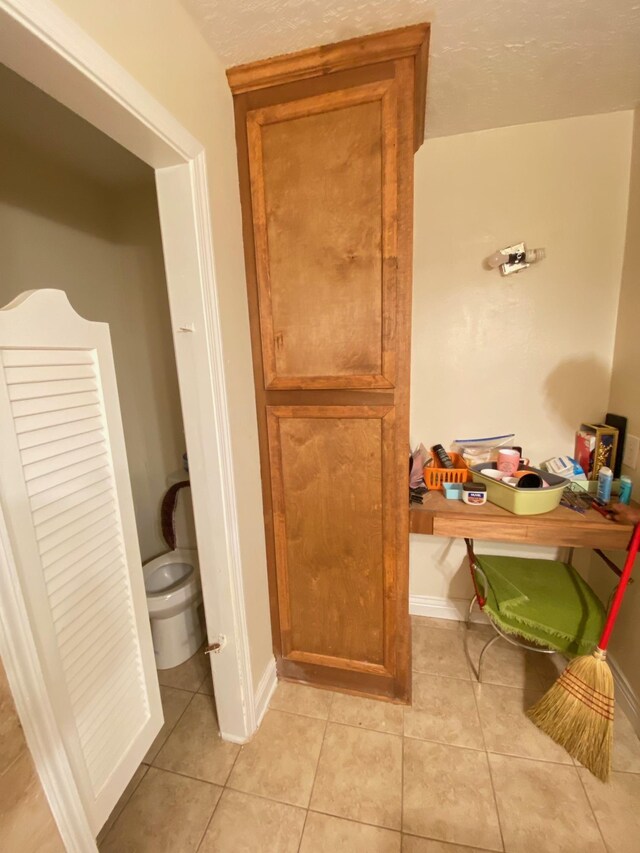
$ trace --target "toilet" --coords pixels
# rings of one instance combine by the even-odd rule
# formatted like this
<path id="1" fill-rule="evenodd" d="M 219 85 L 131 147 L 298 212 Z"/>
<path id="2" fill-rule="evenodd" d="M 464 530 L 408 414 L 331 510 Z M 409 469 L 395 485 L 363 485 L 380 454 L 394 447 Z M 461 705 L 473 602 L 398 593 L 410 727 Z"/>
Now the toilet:
<path id="1" fill-rule="evenodd" d="M 175 495 L 174 526 L 176 548 L 144 564 L 143 574 L 157 670 L 174 668 L 189 659 L 200 647 L 205 638 L 203 608 L 198 555 L 195 547 L 195 536 L 193 528 L 193 516 L 188 488 L 183 488 Z M 176 481 L 175 477 L 169 479 L 169 485 Z"/>

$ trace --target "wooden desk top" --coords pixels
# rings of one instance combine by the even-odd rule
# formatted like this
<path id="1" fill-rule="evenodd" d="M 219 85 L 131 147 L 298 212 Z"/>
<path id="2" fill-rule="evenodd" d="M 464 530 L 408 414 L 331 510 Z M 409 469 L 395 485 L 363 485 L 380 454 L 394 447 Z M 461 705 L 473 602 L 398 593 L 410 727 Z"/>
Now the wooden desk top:
<path id="1" fill-rule="evenodd" d="M 460 538 L 467 537 L 475 539 L 546 545 L 625 550 L 634 528 L 630 525 L 623 525 L 607 519 L 591 508 L 583 515 L 564 507 L 559 507 L 551 512 L 539 515 L 525 516 L 516 515 L 488 502 L 484 505 L 471 507 L 460 501 L 446 500 L 440 491 L 432 491 L 425 495 L 422 506 L 412 505 L 410 515 L 410 529 L 412 533 Z"/>

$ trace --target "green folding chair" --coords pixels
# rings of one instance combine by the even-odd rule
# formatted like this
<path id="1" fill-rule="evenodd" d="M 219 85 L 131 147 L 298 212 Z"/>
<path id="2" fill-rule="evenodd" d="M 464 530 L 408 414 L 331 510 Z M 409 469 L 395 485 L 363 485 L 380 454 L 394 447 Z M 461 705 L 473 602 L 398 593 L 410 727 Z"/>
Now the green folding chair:
<path id="1" fill-rule="evenodd" d="M 475 593 L 470 603 L 466 622 L 465 649 L 470 665 L 478 681 L 482 681 L 482 664 L 486 652 L 501 638 L 518 647 L 544 654 L 560 653 L 568 657 L 591 653 L 598 642 L 605 622 L 606 608 L 590 586 L 569 563 L 563 561 L 492 555 L 475 555 L 472 539 L 465 539 Z M 473 610 L 476 605 L 487 617 L 496 635 L 488 640 L 480 654 L 477 671 L 468 649 L 469 626 Z M 599 550 L 593 549 L 616 574 L 620 574 L 618 567 Z"/>

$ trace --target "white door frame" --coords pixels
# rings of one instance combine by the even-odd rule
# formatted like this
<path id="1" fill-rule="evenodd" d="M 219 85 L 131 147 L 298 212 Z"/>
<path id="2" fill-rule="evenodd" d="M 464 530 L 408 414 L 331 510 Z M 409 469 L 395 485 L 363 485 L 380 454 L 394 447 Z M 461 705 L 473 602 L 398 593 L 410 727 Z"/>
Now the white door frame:
<path id="1" fill-rule="evenodd" d="M 200 563 L 209 641 L 224 637 L 224 649 L 212 659 L 220 726 L 224 738 L 242 743 L 254 733 L 264 709 L 255 709 L 242 577 L 234 480 L 208 197 L 205 154 L 203 146 L 121 66 L 81 28 L 49 0 L 0 0 L 0 58 L 3 63 L 107 134 L 155 169 L 170 307 L 185 428 L 188 446 Z M 68 851 L 95 850 L 63 750 L 56 747 L 60 741 L 28 626 L 28 622 L 3 519 L 0 512 L 0 651 L 23 727 L 45 791 Z"/>

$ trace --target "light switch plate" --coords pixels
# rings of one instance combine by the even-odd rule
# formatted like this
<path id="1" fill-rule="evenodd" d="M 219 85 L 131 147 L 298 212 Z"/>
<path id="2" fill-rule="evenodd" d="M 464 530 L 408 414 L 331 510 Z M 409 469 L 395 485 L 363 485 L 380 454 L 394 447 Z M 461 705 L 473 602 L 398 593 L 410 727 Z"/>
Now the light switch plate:
<path id="1" fill-rule="evenodd" d="M 640 447 L 640 438 L 630 434 L 626 435 L 622 464 L 633 469 L 636 469 Z"/>

